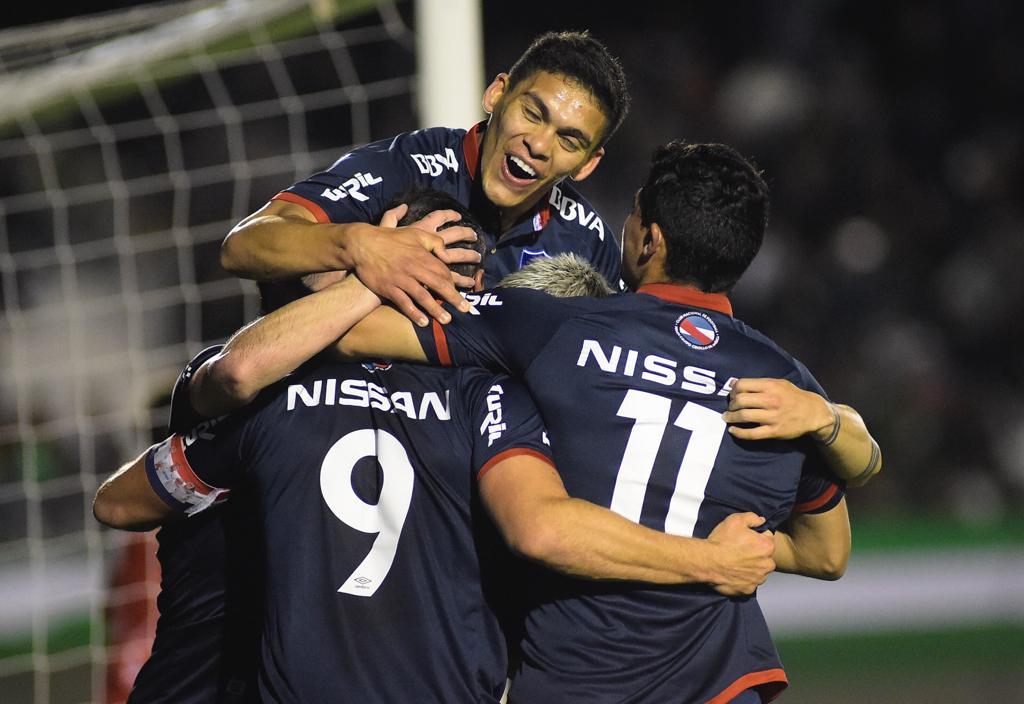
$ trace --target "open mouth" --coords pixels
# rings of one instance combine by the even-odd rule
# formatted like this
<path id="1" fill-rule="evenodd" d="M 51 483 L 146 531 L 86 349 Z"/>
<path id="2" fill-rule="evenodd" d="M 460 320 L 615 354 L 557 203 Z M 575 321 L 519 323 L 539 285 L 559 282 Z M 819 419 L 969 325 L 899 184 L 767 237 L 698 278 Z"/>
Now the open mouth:
<path id="1" fill-rule="evenodd" d="M 513 155 L 506 156 L 506 166 L 510 174 L 515 178 L 521 180 L 533 180 L 538 177 L 536 171 L 530 165 Z"/>

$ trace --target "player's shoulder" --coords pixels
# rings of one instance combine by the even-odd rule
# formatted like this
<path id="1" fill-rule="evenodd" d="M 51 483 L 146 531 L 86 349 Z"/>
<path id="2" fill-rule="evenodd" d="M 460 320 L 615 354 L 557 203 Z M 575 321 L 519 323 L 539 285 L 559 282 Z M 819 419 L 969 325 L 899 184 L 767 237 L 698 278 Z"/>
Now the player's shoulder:
<path id="1" fill-rule="evenodd" d="M 561 231 L 589 241 L 594 247 L 605 246 L 617 246 L 613 233 L 592 204 L 568 181 L 564 181 L 553 186 L 548 197 L 549 218 L 545 229 Z"/>
<path id="2" fill-rule="evenodd" d="M 757 357 L 767 368 L 765 376 L 797 378 L 804 380 L 811 376 L 805 365 L 766 334 L 737 318 L 731 318 L 731 327 L 743 342 L 746 348 L 747 353 Z"/>
<path id="3" fill-rule="evenodd" d="M 218 344 L 207 347 L 193 357 L 183 368 L 174 384 L 171 395 L 171 407 L 168 427 L 171 432 L 184 432 L 205 419 L 194 411 L 192 406 L 188 390 L 191 379 L 202 364 L 219 353 L 223 349 L 223 345 Z"/>
<path id="4" fill-rule="evenodd" d="M 406 156 L 417 154 L 421 156 L 428 155 L 434 156 L 441 161 L 443 166 L 452 161 L 457 161 L 461 151 L 465 130 L 442 127 L 431 127 L 398 134 L 388 142 L 389 151 Z"/>
<path id="5" fill-rule="evenodd" d="M 474 310 L 471 315 L 480 308 L 504 308 L 506 313 L 521 313 L 524 317 L 552 315 L 567 318 L 585 314 L 602 308 L 601 300 L 606 301 L 610 299 L 598 299 L 585 296 L 577 297 L 557 297 L 540 290 L 529 288 L 505 287 L 500 286 L 486 291 L 465 294 L 465 298 L 473 305 Z"/>

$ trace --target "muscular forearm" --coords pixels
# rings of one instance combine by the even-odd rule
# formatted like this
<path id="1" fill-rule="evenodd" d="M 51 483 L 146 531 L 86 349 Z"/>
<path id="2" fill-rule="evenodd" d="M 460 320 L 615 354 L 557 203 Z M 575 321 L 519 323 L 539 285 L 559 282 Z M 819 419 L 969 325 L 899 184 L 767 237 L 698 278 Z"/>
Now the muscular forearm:
<path id="1" fill-rule="evenodd" d="M 563 499 L 548 499 L 536 507 L 536 514 L 530 525 L 535 527 L 519 540 L 510 544 L 513 550 L 554 570 L 586 578 L 640 581 L 663 584 L 714 582 L 712 547 L 707 541 L 673 536 L 638 525 L 608 510 L 584 501 L 567 497 Z"/>
<path id="2" fill-rule="evenodd" d="M 881 470 L 882 462 L 880 448 L 869 433 L 860 415 L 851 407 L 839 404 L 832 404 L 833 411 L 833 421 L 815 431 L 814 435 L 817 440 L 820 450 L 834 472 L 852 486 L 861 486 Z"/>
<path id="3" fill-rule="evenodd" d="M 845 571 L 851 550 L 851 532 L 845 498 L 839 505 L 824 514 L 816 515 L 797 515 L 790 518 L 786 525 L 774 534 L 775 548 L 773 555 L 777 571 L 828 580 L 838 580 Z"/>
<path id="4" fill-rule="evenodd" d="M 299 217 L 257 213 L 244 220 L 231 231 L 223 243 L 221 251 L 221 263 L 224 268 L 238 276 L 258 280 L 267 280 L 300 276 L 308 273 L 350 269 L 355 265 L 347 246 L 352 231 L 368 226 L 362 223 L 336 224 L 314 222 Z"/>
<path id="5" fill-rule="evenodd" d="M 203 364 L 193 377 L 189 388 L 190 400 L 197 413 L 210 417 L 220 415 L 248 403 L 264 388 L 277 381 L 332 344 L 350 327 L 380 305 L 380 299 L 366 288 L 353 276 L 344 281 L 290 303 L 241 329 L 228 341 L 220 353 Z"/>

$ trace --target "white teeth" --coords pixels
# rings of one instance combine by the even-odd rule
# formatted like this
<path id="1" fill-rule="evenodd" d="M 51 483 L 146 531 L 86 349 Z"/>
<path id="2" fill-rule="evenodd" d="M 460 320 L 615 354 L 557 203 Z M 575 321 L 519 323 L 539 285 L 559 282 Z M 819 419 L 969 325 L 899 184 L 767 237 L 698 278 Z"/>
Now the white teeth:
<path id="1" fill-rule="evenodd" d="M 514 155 L 510 155 L 510 159 L 520 168 L 530 175 L 530 177 L 536 177 L 536 171 L 529 165 Z"/>

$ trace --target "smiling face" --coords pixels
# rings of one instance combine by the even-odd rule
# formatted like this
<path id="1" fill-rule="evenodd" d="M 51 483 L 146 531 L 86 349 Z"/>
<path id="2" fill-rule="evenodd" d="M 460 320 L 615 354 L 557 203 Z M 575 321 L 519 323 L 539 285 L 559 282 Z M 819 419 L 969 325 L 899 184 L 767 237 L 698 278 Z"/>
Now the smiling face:
<path id="1" fill-rule="evenodd" d="M 598 103 L 586 89 L 563 77 L 539 70 L 510 89 L 507 74 L 500 74 L 484 93 L 483 106 L 491 115 L 482 145 L 481 174 L 484 193 L 502 212 L 502 226 L 507 227 L 532 208 L 555 183 L 570 175 L 577 181 L 584 179 L 593 171 L 605 151 L 598 147 L 608 122 Z"/>

